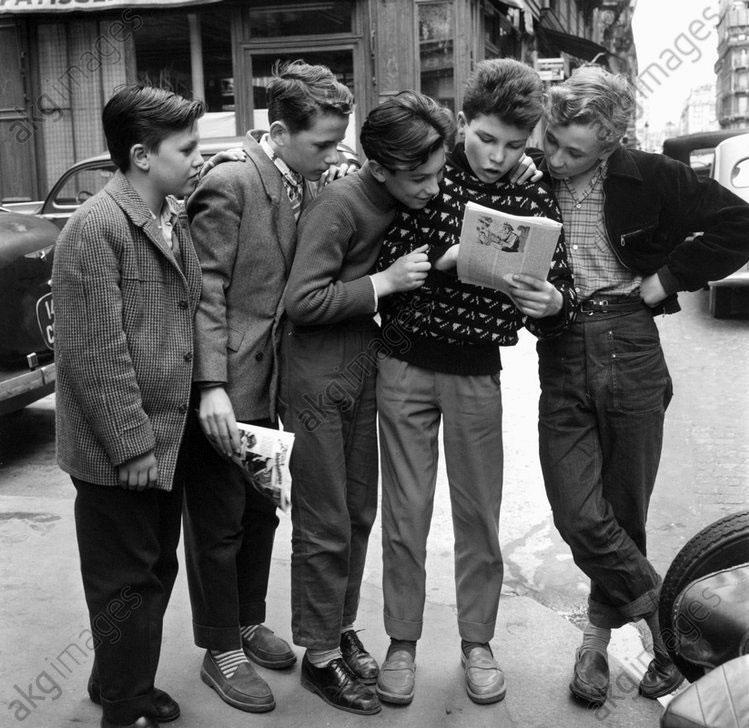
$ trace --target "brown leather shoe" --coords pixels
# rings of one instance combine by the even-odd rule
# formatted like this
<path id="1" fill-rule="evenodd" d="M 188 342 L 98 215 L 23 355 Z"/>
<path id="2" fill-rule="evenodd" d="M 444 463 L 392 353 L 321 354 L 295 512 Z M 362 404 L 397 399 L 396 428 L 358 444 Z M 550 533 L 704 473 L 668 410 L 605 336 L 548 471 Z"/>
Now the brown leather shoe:
<path id="1" fill-rule="evenodd" d="M 379 698 L 385 702 L 404 705 L 410 704 L 413 699 L 415 690 L 415 669 L 414 658 L 407 650 L 394 650 L 386 659 L 379 672 L 376 687 L 376 692 Z"/>
<path id="2" fill-rule="evenodd" d="M 639 685 L 639 691 L 642 696 L 651 699 L 655 699 L 671 693 L 684 681 L 684 677 L 668 656 L 656 653 L 655 659 L 651 661 Z"/>
<path id="3" fill-rule="evenodd" d="M 580 648 L 577 652 L 573 678 L 569 686 L 571 693 L 577 698 L 585 702 L 592 707 L 597 707 L 603 705 L 607 698 L 609 683 L 609 669 L 606 655 L 591 649 L 584 650 Z"/>
<path id="4" fill-rule="evenodd" d="M 343 658 L 347 665 L 361 682 L 367 685 L 372 685 L 376 683 L 379 672 L 379 667 L 376 661 L 371 654 L 366 651 L 354 630 L 347 630 L 341 634 L 340 645 Z"/>
<path id="5" fill-rule="evenodd" d="M 200 673 L 202 681 L 215 690 L 221 699 L 228 704 L 243 711 L 257 713 L 269 711 L 275 709 L 275 700 L 269 687 L 248 662 L 240 663 L 232 677 L 226 679 L 210 652 L 206 651 Z"/>
<path id="6" fill-rule="evenodd" d="M 284 669 L 294 665 L 297 659 L 290 645 L 271 630 L 261 624 L 253 633 L 249 639 L 242 637 L 243 650 L 248 659 L 264 667 L 271 669 Z"/>
<path id="7" fill-rule="evenodd" d="M 501 701 L 505 697 L 506 691 L 505 677 L 503 673 L 493 656 L 490 647 L 486 645 L 472 648 L 466 656 L 461 650 L 461 662 L 464 668 L 467 694 L 473 702 L 480 704 L 488 704 Z"/>
<path id="8" fill-rule="evenodd" d="M 332 706 L 348 712 L 369 715 L 380 712 L 381 706 L 377 696 L 369 688 L 359 681 L 345 662 L 341 659 L 337 658 L 325 667 L 319 668 L 313 666 L 305 653 L 301 668 L 301 684 L 307 689 L 317 694 L 327 703 Z"/>

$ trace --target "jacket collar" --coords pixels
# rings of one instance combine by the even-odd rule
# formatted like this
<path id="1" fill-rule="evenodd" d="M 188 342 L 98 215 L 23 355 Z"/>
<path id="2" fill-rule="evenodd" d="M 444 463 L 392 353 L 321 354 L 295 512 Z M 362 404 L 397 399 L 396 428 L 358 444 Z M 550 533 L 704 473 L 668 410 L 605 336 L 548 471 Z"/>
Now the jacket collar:
<path id="1" fill-rule="evenodd" d="M 643 178 L 640 171 L 631 155 L 626 148 L 619 146 L 610 156 L 608 162 L 608 176 L 615 176 L 628 178 L 638 182 L 642 182 Z"/>

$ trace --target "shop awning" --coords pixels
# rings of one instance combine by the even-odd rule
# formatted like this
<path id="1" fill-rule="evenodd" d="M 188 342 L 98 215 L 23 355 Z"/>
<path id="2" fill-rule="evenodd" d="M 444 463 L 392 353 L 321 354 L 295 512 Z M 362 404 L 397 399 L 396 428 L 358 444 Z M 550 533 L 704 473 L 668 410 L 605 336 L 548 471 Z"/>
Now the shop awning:
<path id="1" fill-rule="evenodd" d="M 82 11 L 101 11 L 127 9 L 135 10 L 151 8 L 197 6 L 219 2 L 222 0 L 0 0 L 0 14 L 56 13 Z"/>
<path id="2" fill-rule="evenodd" d="M 553 53 L 563 52 L 586 61 L 591 61 L 598 56 L 605 57 L 611 54 L 606 48 L 588 39 L 572 35 L 540 26 L 536 26 L 536 34 L 548 53 Z"/>

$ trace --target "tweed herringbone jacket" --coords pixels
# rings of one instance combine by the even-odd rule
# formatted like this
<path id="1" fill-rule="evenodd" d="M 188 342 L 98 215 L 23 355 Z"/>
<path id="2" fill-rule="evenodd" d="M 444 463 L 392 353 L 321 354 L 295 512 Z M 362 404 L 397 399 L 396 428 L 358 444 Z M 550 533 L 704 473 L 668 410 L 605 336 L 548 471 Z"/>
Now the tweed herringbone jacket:
<path id="1" fill-rule="evenodd" d="M 193 317 L 200 297 L 201 275 L 184 211 L 180 212 L 174 228 L 183 255 L 181 267 L 145 203 L 122 173 L 118 171 L 105 188 L 82 206 L 68 221 L 56 244 L 52 283 L 55 311 L 55 350 L 57 373 L 56 419 L 58 463 L 63 470 L 84 481 L 109 486 L 118 485 L 117 466 L 153 449 L 159 469 L 158 489 L 171 490 L 178 452 L 188 413 L 192 376 L 193 342 Z"/>

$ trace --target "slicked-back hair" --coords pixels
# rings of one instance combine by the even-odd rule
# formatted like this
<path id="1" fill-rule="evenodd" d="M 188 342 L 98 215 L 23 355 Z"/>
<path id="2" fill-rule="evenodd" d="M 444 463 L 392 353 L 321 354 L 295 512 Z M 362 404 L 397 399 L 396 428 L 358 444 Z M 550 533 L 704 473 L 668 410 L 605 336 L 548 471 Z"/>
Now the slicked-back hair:
<path id="1" fill-rule="evenodd" d="M 347 116 L 353 111 L 353 95 L 347 87 L 338 81 L 330 69 L 322 65 L 311 65 L 301 60 L 285 62 L 276 62 L 272 72 L 272 77 L 266 88 L 268 104 L 268 122 L 283 121 L 291 134 L 309 129 L 314 123 L 317 115 L 326 113 Z"/>
<path id="2" fill-rule="evenodd" d="M 161 143 L 167 136 L 190 129 L 205 112 L 205 107 L 202 101 L 190 100 L 164 89 L 142 85 L 127 85 L 117 88 L 104 107 L 102 114 L 103 127 L 110 155 L 116 166 L 123 172 L 127 172 L 130 166 L 130 151 L 133 145 L 142 144 L 148 152 L 157 151 Z"/>
<path id="3" fill-rule="evenodd" d="M 546 121 L 550 124 L 565 126 L 574 123 L 583 125 L 596 124 L 600 127 L 600 142 L 607 144 L 617 144 L 625 134 L 635 109 L 635 98 L 631 87 L 624 76 L 614 74 L 599 66 L 587 65 L 576 69 L 570 77 L 562 83 L 551 87 L 548 92 L 545 102 Z"/>
<path id="4" fill-rule="evenodd" d="M 376 161 L 390 171 L 413 169 L 425 163 L 433 152 L 443 146 L 452 147 L 455 135 L 455 125 L 452 112 L 429 97 L 410 90 L 401 92 L 383 102 L 369 113 L 361 128 L 360 141 L 367 158 Z"/>
<path id="5" fill-rule="evenodd" d="M 543 115 L 543 84 L 537 72 L 528 66 L 513 59 L 502 58 L 480 61 L 466 83 L 462 108 L 463 113 L 469 122 L 480 115 L 495 115 L 505 124 L 531 131 Z"/>

